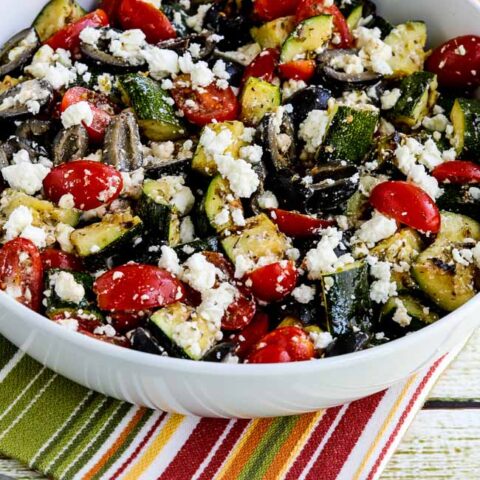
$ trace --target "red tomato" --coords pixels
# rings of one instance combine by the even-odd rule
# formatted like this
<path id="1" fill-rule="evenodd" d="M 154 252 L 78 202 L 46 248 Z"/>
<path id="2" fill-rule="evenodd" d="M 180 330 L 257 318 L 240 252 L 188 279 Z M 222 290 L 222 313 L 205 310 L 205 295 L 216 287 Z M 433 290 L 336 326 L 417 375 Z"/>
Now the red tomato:
<path id="1" fill-rule="evenodd" d="M 296 21 L 300 22 L 308 18 L 324 14 L 333 16 L 334 32 L 339 36 L 339 41 L 331 44 L 336 48 L 350 48 L 354 45 L 354 40 L 346 19 L 336 5 L 326 6 L 324 4 L 324 0 L 301 0 L 296 11 Z"/>
<path id="2" fill-rule="evenodd" d="M 244 83 L 251 77 L 259 78 L 270 83 L 273 80 L 279 57 L 278 49 L 270 48 L 264 50 L 254 58 L 250 64 L 245 69 L 242 81 Z"/>
<path id="3" fill-rule="evenodd" d="M 312 78 L 315 73 L 315 62 L 312 60 L 297 60 L 278 65 L 279 71 L 281 77 L 287 79 L 301 80 L 307 82 Z"/>
<path id="4" fill-rule="evenodd" d="M 61 48 L 75 53 L 78 51 L 80 43 L 80 33 L 87 27 L 101 27 L 109 25 L 109 19 L 106 13 L 102 9 L 98 9 L 93 12 L 83 17 L 77 21 L 65 27 L 46 40 L 45 44 L 49 45 L 54 50 Z"/>
<path id="5" fill-rule="evenodd" d="M 77 271 L 83 271 L 83 264 L 80 258 L 74 255 L 64 252 L 61 250 L 53 248 L 45 248 L 41 253 L 41 257 L 44 270 L 53 269 L 61 269 Z"/>
<path id="6" fill-rule="evenodd" d="M 440 182 L 447 182 L 457 184 L 475 184 L 480 183 L 480 165 L 467 161 L 449 161 L 451 162 L 446 162 L 438 166 L 433 170 L 432 175 Z"/>
<path id="7" fill-rule="evenodd" d="M 441 219 L 439 211 L 435 203 L 427 193 L 417 186 L 407 182 L 401 181 L 387 181 L 376 186 L 372 191 L 370 197 L 370 202 L 373 207 L 383 214 L 394 219 L 401 223 L 423 232 L 439 233 L 441 223 Z"/>
<path id="8" fill-rule="evenodd" d="M 288 236 L 298 238 L 306 238 L 314 236 L 322 229 L 334 225 L 333 221 L 319 219 L 295 212 L 288 211 L 280 209 L 271 209 L 270 215 L 274 223 L 276 223 L 280 231 Z"/>
<path id="9" fill-rule="evenodd" d="M 255 17 L 259 20 L 266 21 L 274 20 L 274 19 L 285 16 L 293 15 L 295 12 L 299 3 L 299 0 L 254 0 L 253 12 Z"/>
<path id="10" fill-rule="evenodd" d="M 221 321 L 222 329 L 227 330 L 240 330 L 246 327 L 250 323 L 254 316 L 256 311 L 256 304 L 254 300 L 239 292 L 235 300 L 227 309 Z"/>
<path id="11" fill-rule="evenodd" d="M 182 283 L 165 270 L 151 265 L 137 264 L 132 263 L 115 268 L 100 276 L 94 283 L 94 291 L 97 295 L 99 309 L 110 311 L 126 311 L 133 312 L 162 307 L 183 299 L 185 294 Z"/>
<path id="12" fill-rule="evenodd" d="M 425 66 L 426 70 L 437 74 L 440 85 L 450 87 L 467 87 L 480 85 L 480 36 L 468 35 L 455 38 L 447 42 L 434 50 L 427 60 Z"/>
<path id="13" fill-rule="evenodd" d="M 0 289 L 7 292 L 19 302 L 33 310 L 38 311 L 41 305 L 43 286 L 43 268 L 40 253 L 36 246 L 29 240 L 21 238 L 17 238 L 4 244 L 0 251 Z"/>
<path id="14" fill-rule="evenodd" d="M 114 108 L 106 97 L 98 93 L 82 87 L 74 87 L 66 91 L 62 100 L 61 107 L 61 112 L 63 112 L 69 107 L 82 101 L 88 102 L 93 114 L 93 122 L 89 125 L 83 124 L 87 131 L 91 140 L 97 143 L 102 142 L 104 137 L 106 128 L 110 122 L 112 117 L 115 113 Z"/>
<path id="15" fill-rule="evenodd" d="M 247 356 L 255 345 L 268 333 L 269 327 L 269 317 L 264 313 L 257 313 L 249 324 L 240 332 L 230 336 L 230 340 L 237 345 L 236 352 L 235 350 L 236 355 L 243 359 Z"/>
<path id="16" fill-rule="evenodd" d="M 121 174 L 113 167 L 96 161 L 88 160 L 79 160 L 59 165 L 52 169 L 43 182 L 43 186 L 47 197 L 54 202 L 58 203 L 61 197 L 66 194 L 71 194 L 75 202 L 75 207 L 84 211 L 94 209 L 106 204 L 109 204 L 119 196 L 123 188 L 123 182 Z"/>
<path id="17" fill-rule="evenodd" d="M 112 25 L 116 25 L 118 22 L 118 12 L 121 1 L 122 0 L 102 0 L 100 4 L 100 8 L 106 13 L 110 21 L 111 26 Z"/>
<path id="18" fill-rule="evenodd" d="M 247 359 L 247 363 L 277 363 L 309 360 L 315 357 L 315 349 L 313 344 L 309 337 L 301 328 L 293 326 L 288 326 L 279 328 L 263 337 L 252 352 Z"/>
<path id="19" fill-rule="evenodd" d="M 121 333 L 125 333 L 142 325 L 148 317 L 150 312 L 146 311 L 140 311 L 142 312 L 134 311 L 133 312 L 127 311 L 120 311 L 116 312 L 112 312 L 108 315 L 111 317 L 111 324 L 116 331 Z"/>
<path id="20" fill-rule="evenodd" d="M 118 17 L 120 24 L 124 30 L 133 29 L 141 29 L 146 36 L 148 42 L 155 44 L 163 40 L 171 39 L 176 37 L 176 31 L 168 19 L 163 12 L 150 3 L 140 0 L 122 0 L 118 12 Z"/>
<path id="21" fill-rule="evenodd" d="M 261 267 L 247 274 L 245 280 L 245 285 L 249 287 L 253 295 L 260 300 L 267 302 L 272 302 L 281 300 L 290 294 L 294 289 L 296 285 L 298 277 L 298 272 L 293 261 L 284 260 Z"/>
<path id="22" fill-rule="evenodd" d="M 73 315 L 69 315 L 64 312 L 60 312 L 50 317 L 52 321 L 56 323 L 60 323 L 64 320 L 76 320 L 78 323 L 78 331 L 82 333 L 86 331 L 93 333 L 95 329 L 102 326 L 102 322 L 96 319 L 91 319 L 91 320 L 83 318 L 81 315 L 73 313 Z"/>
<path id="23" fill-rule="evenodd" d="M 188 76 L 183 75 L 178 77 L 171 92 L 177 106 L 184 114 L 186 119 L 190 122 L 199 126 L 203 126 L 215 120 L 219 122 L 231 120 L 235 120 L 238 116 L 239 110 L 239 105 L 237 97 L 231 88 L 221 89 L 213 83 L 206 87 L 202 88 L 202 91 L 195 90 L 189 85 L 190 81 Z M 189 104 L 188 99 L 194 102 L 193 106 Z"/>

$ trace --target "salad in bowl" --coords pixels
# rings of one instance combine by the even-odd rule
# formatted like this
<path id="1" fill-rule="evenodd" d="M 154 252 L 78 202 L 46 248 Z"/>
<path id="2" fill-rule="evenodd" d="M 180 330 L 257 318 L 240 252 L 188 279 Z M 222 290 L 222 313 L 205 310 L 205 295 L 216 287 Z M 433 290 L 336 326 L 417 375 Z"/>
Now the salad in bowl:
<path id="1" fill-rule="evenodd" d="M 371 0 L 218 1 L 206 4 L 148 0 L 105 0 L 88 13 L 73 0 L 50 0 L 31 25 L 8 40 L 0 52 L 1 187 L 0 206 L 0 289 L 60 326 L 105 342 L 153 354 L 207 362 L 274 363 L 319 359 L 367 349 L 404 336 L 433 323 L 472 299 L 480 287 L 480 101 L 474 97 L 480 78 L 480 37 L 466 34 L 427 51 L 427 26 L 418 19 L 395 25 L 378 14 Z"/>

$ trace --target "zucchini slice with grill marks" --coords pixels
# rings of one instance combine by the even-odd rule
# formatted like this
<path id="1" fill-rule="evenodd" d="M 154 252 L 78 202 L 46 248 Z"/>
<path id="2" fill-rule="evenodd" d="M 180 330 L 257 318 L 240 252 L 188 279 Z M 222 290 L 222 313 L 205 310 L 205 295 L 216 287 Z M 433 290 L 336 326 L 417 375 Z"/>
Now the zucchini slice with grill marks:
<path id="1" fill-rule="evenodd" d="M 454 130 L 454 144 L 458 155 L 464 158 L 478 159 L 480 156 L 480 100 L 459 98 L 455 100 L 451 113 L 451 119 Z"/>
<path id="2" fill-rule="evenodd" d="M 416 72 L 411 75 L 403 79 L 400 85 L 401 95 L 394 108 L 391 113 L 390 118 L 396 123 L 403 124 L 412 127 L 421 122 L 435 104 L 438 97 L 437 91 L 438 83 L 436 75 L 429 72 Z"/>
<path id="3" fill-rule="evenodd" d="M 410 295 L 401 295 L 394 298 L 390 298 L 383 307 L 380 314 L 379 328 L 385 333 L 385 336 L 391 340 L 404 336 L 406 333 L 418 330 L 437 321 L 440 317 L 436 312 L 424 304 L 418 299 Z"/>
<path id="4" fill-rule="evenodd" d="M 86 14 L 86 11 L 74 0 L 50 0 L 45 6 L 33 22 L 33 26 L 36 30 L 41 41 L 45 41 L 57 32 L 65 27 L 65 26 L 78 20 Z"/>
<path id="5" fill-rule="evenodd" d="M 89 265 L 94 266 L 103 264 L 108 258 L 115 254 L 124 252 L 129 250 L 138 236 L 143 232 L 143 223 L 140 217 L 134 216 L 128 212 L 108 214 L 101 221 L 76 230 L 70 236 L 71 241 L 77 254 L 87 260 Z"/>
<path id="6" fill-rule="evenodd" d="M 323 144 L 317 153 L 317 159 L 325 161 L 346 161 L 357 164 L 361 163 L 367 155 L 373 144 L 373 137 L 378 125 L 379 117 L 379 112 L 375 110 L 341 105 L 336 105 L 332 113 L 332 119 L 326 135 Z"/>
<path id="7" fill-rule="evenodd" d="M 368 266 L 365 262 L 359 261 L 346 266 L 334 273 L 322 276 L 321 280 L 323 295 L 323 304 L 325 311 L 328 329 L 332 335 L 337 336 L 345 335 L 359 330 L 364 333 L 369 334 L 372 327 L 370 315 L 371 308 Z"/>
<path id="8" fill-rule="evenodd" d="M 241 113 L 240 117 L 242 121 L 248 125 L 257 126 L 262 119 L 267 113 L 275 111 L 276 107 L 280 106 L 281 102 L 281 95 L 279 87 L 268 82 L 251 76 L 247 81 L 243 89 L 240 99 L 241 109 Z"/>
<path id="9" fill-rule="evenodd" d="M 321 15 L 309 18 L 301 22 L 289 36 L 282 47 L 280 58 L 280 63 L 286 63 L 295 60 L 312 56 L 330 40 L 333 34 L 333 17 L 330 15 Z"/>
<path id="10" fill-rule="evenodd" d="M 208 124 L 205 128 L 213 131 L 216 135 L 221 134 L 222 131 L 229 130 L 231 137 L 231 141 L 225 152 L 227 154 L 231 154 L 234 158 L 238 158 L 240 148 L 247 144 L 242 139 L 245 130 L 244 123 L 237 121 L 230 121 Z M 208 176 L 214 176 L 217 172 L 217 167 L 212 155 L 206 151 L 204 146 L 200 143 L 197 146 L 192 162 L 192 169 Z M 228 133 L 224 133 L 223 135 L 228 135 Z"/>
<path id="11" fill-rule="evenodd" d="M 236 232 L 224 237 L 221 241 L 222 246 L 225 252 L 232 262 L 236 263 L 237 258 L 241 255 L 251 259 L 256 262 L 263 257 L 271 257 L 273 262 L 283 259 L 287 249 L 291 247 L 286 237 L 280 232 L 275 224 L 264 214 L 246 219 L 246 226 Z"/>
<path id="12" fill-rule="evenodd" d="M 476 242 L 480 240 L 480 224 L 471 218 L 461 215 L 442 212 L 442 226 L 435 242 L 418 256 L 412 267 L 412 274 L 420 289 L 437 305 L 445 311 L 452 311 L 458 308 L 475 296 L 476 292 L 475 282 L 476 278 L 476 267 L 472 264 L 463 264 L 454 260 L 454 249 L 470 248 L 474 246 L 471 241 Z"/>
<path id="13" fill-rule="evenodd" d="M 178 302 L 161 309 L 155 312 L 150 318 L 148 322 L 148 327 L 161 346 L 172 356 L 194 360 L 200 360 L 210 349 L 216 342 L 216 332 L 211 329 L 207 321 L 196 314 L 194 308 Z"/>
<path id="14" fill-rule="evenodd" d="M 258 27 L 254 27 L 250 30 L 253 39 L 264 49 L 269 48 L 276 48 L 281 47 L 295 27 L 295 16 L 287 16 L 285 17 L 281 17 L 265 23 Z"/>
<path id="15" fill-rule="evenodd" d="M 398 25 L 389 33 L 384 42 L 392 48 L 393 55 L 389 62 L 393 72 L 392 77 L 403 77 L 423 69 L 425 58 L 425 47 L 427 39 L 427 30 L 425 22 L 415 21 L 410 21 L 405 23 Z"/>
<path id="16" fill-rule="evenodd" d="M 118 80 L 123 99 L 125 103 L 133 108 L 140 128 L 148 139 L 155 141 L 162 141 L 173 140 L 184 137 L 187 132 L 185 126 L 181 120 L 176 116 L 171 97 L 166 91 L 162 89 L 159 83 L 143 75 L 134 73 L 120 76 Z"/>

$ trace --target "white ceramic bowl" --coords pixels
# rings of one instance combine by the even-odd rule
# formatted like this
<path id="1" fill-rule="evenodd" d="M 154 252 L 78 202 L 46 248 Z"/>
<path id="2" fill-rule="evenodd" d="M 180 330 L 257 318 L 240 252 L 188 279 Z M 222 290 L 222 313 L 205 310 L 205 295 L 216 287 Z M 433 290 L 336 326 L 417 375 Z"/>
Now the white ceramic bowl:
<path id="1" fill-rule="evenodd" d="M 301 363 L 262 365 L 239 365 L 206 363 L 160 357 L 120 348 L 69 331 L 32 312 L 0 291 L 0 333 L 40 362 L 62 375 L 99 392 L 140 405 L 172 412 L 215 417 L 262 417 L 288 415 L 307 412 L 351 401 L 379 391 L 409 376 L 451 349 L 467 337 L 480 323 L 480 296 L 436 323 L 406 337 L 372 349 L 339 357 Z M 391 21 L 400 22 L 409 19 L 421 19 L 427 21 L 432 44 L 461 34 L 480 33 L 480 1 L 473 0 L 376 0 L 382 14 Z M 46 0 L 0 0 L 0 41 L 4 41 L 11 35 L 30 24 Z M 84 1 L 84 5 L 90 8 L 94 2 Z"/>

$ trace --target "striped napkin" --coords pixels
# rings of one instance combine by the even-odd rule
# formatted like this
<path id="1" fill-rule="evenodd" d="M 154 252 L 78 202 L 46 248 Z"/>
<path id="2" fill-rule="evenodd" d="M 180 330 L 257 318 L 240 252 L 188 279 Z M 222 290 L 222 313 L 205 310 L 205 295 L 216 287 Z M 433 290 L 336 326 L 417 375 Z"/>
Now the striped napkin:
<path id="1" fill-rule="evenodd" d="M 43 367 L 0 337 L 0 454 L 20 460 L 31 468 L 56 479 L 203 480 L 222 479 L 269 480 L 286 479 L 357 480 L 378 478 L 399 441 L 436 380 L 457 352 L 450 353 L 426 370 L 387 390 L 350 404 L 304 415 L 273 419 L 239 420 L 205 419 L 162 413 L 134 406 L 93 392 L 63 378 Z"/>

